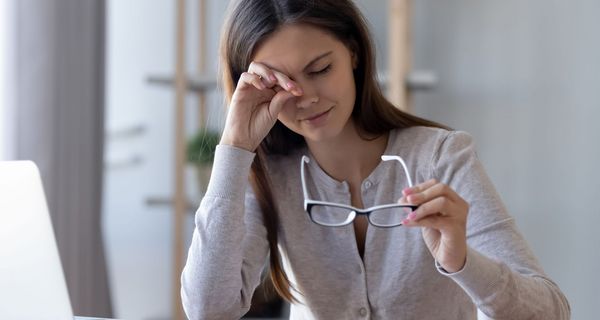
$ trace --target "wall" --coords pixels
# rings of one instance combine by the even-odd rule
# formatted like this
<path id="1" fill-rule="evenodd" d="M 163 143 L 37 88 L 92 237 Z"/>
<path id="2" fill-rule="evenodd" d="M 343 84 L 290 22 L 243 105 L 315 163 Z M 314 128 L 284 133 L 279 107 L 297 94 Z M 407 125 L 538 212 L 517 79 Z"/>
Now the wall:
<path id="1" fill-rule="evenodd" d="M 569 1 L 477 1 L 461 0 L 449 2 L 430 1 L 415 1 L 415 68 L 435 70 L 441 79 L 439 87 L 433 92 L 416 94 L 415 107 L 418 114 L 472 133 L 477 143 L 480 157 L 504 200 L 546 271 L 561 287 L 569 299 L 573 310 L 573 319 L 597 319 L 596 308 L 600 298 L 599 282 L 595 270 L 600 261 L 596 233 L 600 218 L 597 200 L 600 196 L 600 172 L 595 168 L 600 159 L 600 128 L 595 123 L 600 116 L 600 63 L 600 43 L 597 38 L 600 22 L 597 18 L 600 2 L 583 0 Z"/>

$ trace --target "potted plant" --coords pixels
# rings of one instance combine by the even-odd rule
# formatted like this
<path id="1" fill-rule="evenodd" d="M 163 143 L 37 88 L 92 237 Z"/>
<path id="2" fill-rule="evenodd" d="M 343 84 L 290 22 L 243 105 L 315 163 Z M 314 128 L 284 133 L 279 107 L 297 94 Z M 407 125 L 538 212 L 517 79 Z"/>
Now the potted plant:
<path id="1" fill-rule="evenodd" d="M 194 135 L 190 139 L 187 144 L 187 161 L 196 168 L 197 181 L 200 192 L 205 193 L 207 185 L 210 178 L 214 157 L 215 149 L 220 140 L 220 135 L 216 132 L 205 129 L 201 129 Z"/>

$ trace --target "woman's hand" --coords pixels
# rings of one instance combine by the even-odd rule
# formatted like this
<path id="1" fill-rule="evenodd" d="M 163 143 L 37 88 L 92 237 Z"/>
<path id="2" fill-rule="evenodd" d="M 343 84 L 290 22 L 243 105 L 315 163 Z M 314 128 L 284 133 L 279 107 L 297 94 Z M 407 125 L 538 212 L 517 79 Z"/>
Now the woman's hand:
<path id="1" fill-rule="evenodd" d="M 420 206 L 402 222 L 407 227 L 422 227 L 422 234 L 426 245 L 437 262 L 448 272 L 452 273 L 461 270 L 465 264 L 467 247 L 466 240 L 466 224 L 469 207 L 468 203 L 449 187 L 432 179 L 418 185 L 403 190 L 403 196 L 399 203 L 408 203 Z"/>
<path id="2" fill-rule="evenodd" d="M 252 62 L 247 72 L 242 73 L 232 97 L 223 134 L 220 143 L 239 147 L 254 152 L 259 145 L 274 125 L 280 112 L 285 104 L 292 98 L 303 94 L 301 88 L 284 74 L 270 69 L 261 63 Z"/>

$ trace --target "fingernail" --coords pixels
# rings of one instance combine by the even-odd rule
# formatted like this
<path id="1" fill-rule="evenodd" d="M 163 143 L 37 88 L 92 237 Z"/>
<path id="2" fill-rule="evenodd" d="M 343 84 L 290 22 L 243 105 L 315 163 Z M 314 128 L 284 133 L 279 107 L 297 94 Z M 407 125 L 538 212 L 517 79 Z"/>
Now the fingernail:
<path id="1" fill-rule="evenodd" d="M 404 225 L 409 224 L 410 221 L 408 219 L 404 219 L 403 221 L 402 219 L 402 224 Z"/>
<path id="2" fill-rule="evenodd" d="M 269 78 L 272 82 L 276 82 L 277 80 L 277 79 L 274 75 L 270 75 Z"/>
<path id="3" fill-rule="evenodd" d="M 290 82 L 289 82 L 285 85 L 289 88 L 287 89 L 291 89 L 294 88 L 294 84 Z"/>
<path id="4" fill-rule="evenodd" d="M 415 212 L 411 212 L 408 216 L 408 218 L 407 216 L 408 220 L 414 220 L 416 216 L 416 213 Z"/>
<path id="5" fill-rule="evenodd" d="M 412 188 L 408 187 L 402 190 L 403 194 L 408 195 L 412 193 Z"/>
<path id="6" fill-rule="evenodd" d="M 419 194 L 412 194 L 407 197 L 408 201 L 411 202 L 418 201 L 419 199 Z"/>

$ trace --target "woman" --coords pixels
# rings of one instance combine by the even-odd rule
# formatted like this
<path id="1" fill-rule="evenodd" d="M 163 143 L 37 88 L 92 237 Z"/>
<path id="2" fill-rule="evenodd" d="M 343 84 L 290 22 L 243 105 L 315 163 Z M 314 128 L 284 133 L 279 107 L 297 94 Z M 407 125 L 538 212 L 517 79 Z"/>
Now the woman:
<path id="1" fill-rule="evenodd" d="M 374 54 L 365 21 L 351 1 L 242 0 L 232 5 L 222 39 L 223 82 L 230 108 L 220 144 L 217 148 L 211 181 L 196 216 L 196 227 L 182 279 L 183 306 L 190 319 L 237 319 L 246 312 L 268 255 L 272 281 L 279 294 L 292 303 L 291 319 L 475 319 L 478 308 L 495 319 L 569 319 L 569 304 L 557 286 L 544 274 L 495 191 L 478 160 L 470 136 L 399 111 L 384 98 L 376 82 Z M 382 161 L 382 155 L 400 156 L 406 162 Z"/>

